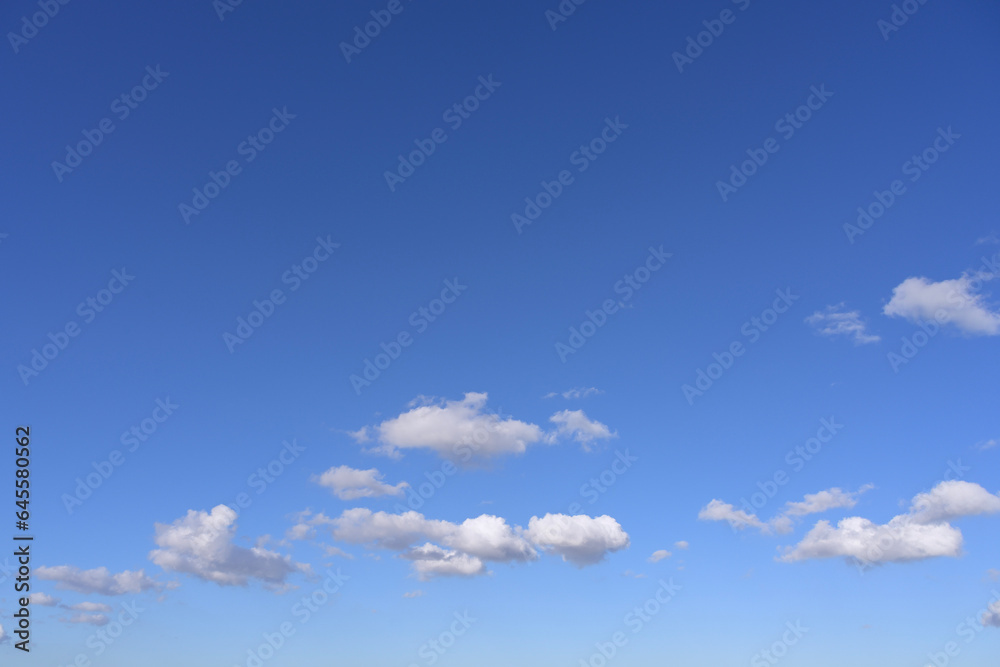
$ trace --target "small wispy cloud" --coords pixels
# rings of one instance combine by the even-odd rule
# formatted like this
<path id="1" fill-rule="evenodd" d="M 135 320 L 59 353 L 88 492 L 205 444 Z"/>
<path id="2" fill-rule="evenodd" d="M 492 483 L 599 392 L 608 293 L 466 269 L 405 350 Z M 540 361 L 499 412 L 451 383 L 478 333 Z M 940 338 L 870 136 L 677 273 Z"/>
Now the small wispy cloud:
<path id="1" fill-rule="evenodd" d="M 662 549 L 653 552 L 647 560 L 651 563 L 655 563 L 660 561 L 671 556 L 671 552 Z"/>
<path id="2" fill-rule="evenodd" d="M 1000 445 L 1000 441 L 994 438 L 983 441 L 976 444 L 976 448 L 981 451 L 984 451 L 995 448 L 999 443 Z"/>
<path id="3" fill-rule="evenodd" d="M 585 398 L 591 395 L 596 395 L 604 393 L 595 387 L 578 387 L 562 392 L 551 392 L 545 395 L 543 398 L 553 398 L 559 396 L 565 399 L 578 399 Z"/>
<path id="4" fill-rule="evenodd" d="M 1000 236 L 998 236 L 996 232 L 992 232 L 985 236 L 980 238 L 976 240 L 976 245 L 1000 244 Z"/>
<path id="5" fill-rule="evenodd" d="M 862 319 L 859 311 L 846 311 L 844 302 L 829 306 L 823 311 L 817 311 L 805 319 L 806 323 L 810 324 L 820 335 L 832 337 L 839 336 L 846 336 L 851 338 L 856 345 L 879 342 L 880 336 L 867 333 L 867 325 Z"/>

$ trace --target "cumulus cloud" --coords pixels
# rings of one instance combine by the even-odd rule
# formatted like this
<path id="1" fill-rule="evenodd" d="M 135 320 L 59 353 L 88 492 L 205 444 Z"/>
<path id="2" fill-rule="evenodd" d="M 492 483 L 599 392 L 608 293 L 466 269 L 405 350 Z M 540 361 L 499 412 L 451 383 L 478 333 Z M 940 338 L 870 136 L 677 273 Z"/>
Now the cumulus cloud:
<path id="1" fill-rule="evenodd" d="M 732 504 L 726 503 L 718 499 L 713 499 L 703 508 L 699 511 L 698 519 L 712 521 L 728 521 L 732 527 L 742 529 L 749 526 L 758 528 L 766 531 L 766 526 L 755 514 L 736 509 Z"/>
<path id="2" fill-rule="evenodd" d="M 585 387 L 578 387 L 562 392 L 551 392 L 543 397 L 546 398 L 553 398 L 557 396 L 561 396 L 565 399 L 580 399 L 585 398 L 591 395 L 603 393 L 601 391 L 593 387 L 583 388 Z"/>
<path id="3" fill-rule="evenodd" d="M 75 591 L 86 594 L 119 595 L 140 593 L 149 590 L 158 590 L 163 587 L 160 583 L 145 575 L 144 570 L 122 572 L 113 574 L 105 567 L 83 570 L 73 566 L 62 565 L 51 567 L 42 566 L 37 569 L 36 576 L 42 580 L 54 581 L 58 589 Z"/>
<path id="4" fill-rule="evenodd" d="M 1000 497 L 989 492 L 980 485 L 960 480 L 948 480 L 940 483 L 929 492 L 919 494 L 913 498 L 910 510 L 910 518 L 913 522 L 922 524 L 946 522 L 960 517 L 1000 512 Z"/>
<path id="5" fill-rule="evenodd" d="M 862 319 L 859 311 L 847 311 L 843 302 L 839 304 L 829 306 L 823 311 L 817 311 L 804 320 L 812 326 L 821 335 L 832 337 L 839 336 L 846 336 L 852 339 L 855 345 L 859 345 L 877 342 L 881 339 L 878 335 L 868 334 L 866 324 Z"/>
<path id="6" fill-rule="evenodd" d="M 671 556 L 671 552 L 662 549 L 654 551 L 651 555 L 647 560 L 651 563 L 655 563 L 660 561 Z"/>
<path id="7" fill-rule="evenodd" d="M 827 521 L 819 521 L 795 547 L 787 549 L 781 560 L 788 562 L 833 557 L 844 557 L 862 563 L 904 562 L 937 557 L 958 557 L 962 554 L 963 537 L 961 531 L 948 522 L 966 516 L 1000 512 L 1000 499 L 975 483 L 953 480 L 941 482 L 929 492 L 915 496 L 907 513 L 893 517 L 887 524 L 880 525 L 861 517 L 850 517 L 843 519 L 834 527 Z"/>
<path id="8" fill-rule="evenodd" d="M 963 332 L 970 335 L 1000 335 L 1000 313 L 988 303 L 985 296 L 980 291 L 984 283 L 994 278 L 994 274 L 979 272 L 975 274 L 963 274 L 961 278 L 934 282 L 924 277 L 910 277 L 894 288 L 892 298 L 883 309 L 884 315 L 903 318 L 916 323 L 936 321 L 942 323 L 950 323 Z"/>
<path id="9" fill-rule="evenodd" d="M 382 481 L 383 475 L 375 468 L 364 470 L 356 469 L 343 465 L 338 467 L 333 467 L 321 474 L 312 476 L 312 481 L 330 489 L 337 497 L 343 500 L 354 500 L 359 498 L 389 495 L 396 496 L 403 495 L 405 488 L 409 486 L 406 482 L 401 482 L 393 486 Z"/>
<path id="10" fill-rule="evenodd" d="M 30 593 L 30 603 L 34 605 L 51 607 L 59 604 L 60 599 L 47 594 L 43 592 Z"/>
<path id="11" fill-rule="evenodd" d="M 586 449 L 593 440 L 607 439 L 617 437 L 617 433 L 613 433 L 605 424 L 588 418 L 582 410 L 564 410 L 553 415 L 549 418 L 557 427 L 556 431 L 550 436 L 553 440 L 561 436 L 569 437 L 582 444 Z"/>
<path id="12" fill-rule="evenodd" d="M 526 535 L 534 543 L 543 549 L 562 556 L 563 560 L 581 567 L 599 562 L 610 552 L 618 551 L 629 546 L 629 537 L 616 520 L 606 515 L 595 517 L 583 515 L 546 514 L 543 518 L 534 517 L 530 519 Z"/>
<path id="13" fill-rule="evenodd" d="M 223 586 L 230 585 L 246 586 L 250 580 L 261 580 L 268 588 L 283 588 L 289 575 L 296 572 L 309 572 L 308 566 L 293 562 L 291 558 L 260 547 L 247 548 L 234 545 L 237 513 L 226 505 L 218 505 L 209 512 L 190 510 L 186 515 L 170 524 L 155 524 L 155 542 L 160 548 L 149 552 L 150 560 L 165 570 L 186 573 Z"/>
<path id="14" fill-rule="evenodd" d="M 487 573 L 486 562 L 508 563 L 533 561 L 539 557 L 538 550 L 554 553 L 579 566 L 598 563 L 608 552 L 628 547 L 628 536 L 614 519 L 606 516 L 594 518 L 586 516 L 547 515 L 543 518 L 531 517 L 528 530 L 508 524 L 502 517 L 484 514 L 459 523 L 430 519 L 415 511 L 392 514 L 383 511 L 373 512 L 366 508 L 354 508 L 343 511 L 339 517 L 324 520 L 336 540 L 399 552 L 399 557 L 412 561 L 414 572 L 422 579 L 438 576 L 475 576 Z"/>
<path id="15" fill-rule="evenodd" d="M 403 449 L 428 449 L 447 459 L 466 461 L 473 457 L 486 459 L 504 455 L 524 453 L 528 446 L 543 440 L 543 432 L 539 426 L 509 418 L 486 410 L 487 393 L 465 393 L 464 399 L 418 405 L 396 417 L 372 427 L 366 427 L 352 434 L 360 443 L 376 440 L 381 444 L 369 450 L 397 457 Z"/>

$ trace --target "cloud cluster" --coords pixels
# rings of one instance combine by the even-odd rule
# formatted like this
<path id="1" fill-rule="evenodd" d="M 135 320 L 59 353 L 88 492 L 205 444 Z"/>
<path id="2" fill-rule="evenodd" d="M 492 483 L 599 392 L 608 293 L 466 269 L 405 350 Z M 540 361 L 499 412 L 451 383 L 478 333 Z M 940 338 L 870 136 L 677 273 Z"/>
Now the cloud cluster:
<path id="1" fill-rule="evenodd" d="M 987 302 L 985 296 L 979 291 L 984 283 L 993 279 L 995 275 L 985 272 L 963 274 L 960 278 L 935 282 L 923 277 L 910 277 L 894 288 L 892 297 L 882 310 L 886 316 L 902 317 L 912 322 L 918 323 L 935 321 L 948 322 L 968 335 L 1000 335 L 1000 313 Z"/>
<path id="2" fill-rule="evenodd" d="M 149 552 L 150 560 L 165 570 L 190 574 L 201 579 L 223 585 L 247 585 L 250 580 L 259 580 L 272 589 L 282 589 L 289 575 L 296 572 L 309 572 L 309 567 L 292 561 L 290 557 L 256 546 L 251 549 L 234 545 L 237 512 L 225 505 L 218 505 L 209 512 L 190 510 L 186 515 L 170 524 L 155 524 L 155 542 L 160 548 Z"/>
<path id="3" fill-rule="evenodd" d="M 538 551 L 551 552 L 579 566 L 597 563 L 609 553 L 629 546 L 628 536 L 613 518 L 606 516 L 596 517 L 553 514 L 531 518 L 527 529 L 509 525 L 503 518 L 486 514 L 457 523 L 430 519 L 415 511 L 393 514 L 352 507 L 333 520 L 321 514 L 306 516 L 301 524 L 313 529 L 318 526 L 327 526 L 337 541 L 365 545 L 397 552 L 401 558 L 412 561 L 413 570 L 421 580 L 437 576 L 473 576 L 487 573 L 486 562 L 508 563 L 533 561 L 539 557 Z"/>
<path id="4" fill-rule="evenodd" d="M 907 513 L 893 517 L 888 523 L 880 525 L 861 517 L 850 517 L 843 519 L 834 527 L 827 521 L 819 521 L 796 546 L 787 550 L 780 560 L 787 562 L 836 557 L 844 557 L 862 563 L 904 562 L 937 557 L 958 557 L 961 553 L 963 542 L 962 532 L 948 522 L 961 517 L 1000 512 L 1000 497 L 990 493 L 978 484 L 957 480 L 940 482 L 929 492 L 915 496 Z"/>
<path id="5" fill-rule="evenodd" d="M 349 434 L 361 443 L 376 442 L 368 451 L 398 457 L 406 449 L 423 449 L 432 451 L 444 458 L 454 461 L 489 460 L 500 456 L 523 454 L 531 444 L 556 442 L 560 437 L 572 438 L 587 447 L 592 441 L 616 436 L 606 425 L 591 420 L 581 411 L 560 411 L 550 418 L 556 425 L 555 430 L 547 434 L 537 425 L 488 411 L 486 407 L 488 394 L 469 392 L 460 400 L 437 401 L 422 398 L 406 412 L 373 426 L 367 426 Z"/>
<path id="6" fill-rule="evenodd" d="M 393 486 L 382 481 L 383 475 L 375 468 L 364 470 L 355 469 L 344 465 L 338 467 L 332 467 L 320 475 L 315 475 L 310 479 L 315 483 L 328 488 L 339 498 L 343 500 L 354 500 L 359 498 L 389 495 L 400 496 L 409 485 L 405 481 Z"/>
<path id="7" fill-rule="evenodd" d="M 836 305 L 829 306 L 823 311 L 818 311 L 807 317 L 805 321 L 814 327 L 819 334 L 830 337 L 841 336 L 846 336 L 852 339 L 855 345 L 859 345 L 877 342 L 881 339 L 878 335 L 868 334 L 866 325 L 862 319 L 859 311 L 846 311 L 844 302 Z"/>

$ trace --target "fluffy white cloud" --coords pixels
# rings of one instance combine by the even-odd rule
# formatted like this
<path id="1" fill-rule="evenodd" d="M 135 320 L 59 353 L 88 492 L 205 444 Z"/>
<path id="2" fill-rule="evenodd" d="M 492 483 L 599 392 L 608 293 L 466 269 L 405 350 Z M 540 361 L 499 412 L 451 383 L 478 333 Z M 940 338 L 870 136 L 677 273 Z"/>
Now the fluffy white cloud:
<path id="1" fill-rule="evenodd" d="M 383 475 L 375 468 L 364 470 L 356 469 L 343 465 L 338 467 L 332 467 L 320 475 L 313 475 L 312 481 L 330 489 L 339 498 L 343 500 L 352 500 L 365 497 L 371 497 L 388 495 L 401 496 L 408 485 L 405 481 L 393 486 L 382 481 Z"/>
<path id="2" fill-rule="evenodd" d="M 929 492 L 915 495 L 908 513 L 894 517 L 886 524 L 880 525 L 861 517 L 851 517 L 841 520 L 835 528 L 827 521 L 819 521 L 799 544 L 787 550 L 781 559 L 787 562 L 818 558 L 843 557 L 867 564 L 913 561 L 936 557 L 959 557 L 962 551 L 963 539 L 961 531 L 947 522 L 960 517 L 1000 511 L 1000 499 L 976 484 L 954 480 L 940 483 Z"/>
<path id="3" fill-rule="evenodd" d="M 169 524 L 155 524 L 155 542 L 160 548 L 150 552 L 149 559 L 165 570 L 186 573 L 217 584 L 245 586 L 252 579 L 259 579 L 270 588 L 282 588 L 291 573 L 309 571 L 308 566 L 293 562 L 291 558 L 260 547 L 247 548 L 234 545 L 236 512 L 225 505 L 218 505 L 209 512 L 189 510 L 187 515 Z"/>
<path id="4" fill-rule="evenodd" d="M 534 517 L 530 519 L 526 537 L 543 549 L 560 555 L 563 559 L 580 567 L 599 562 L 610 552 L 618 551 L 629 546 L 629 537 L 616 520 L 609 516 L 590 517 L 585 515 L 546 514 L 543 518 Z"/>
<path id="5" fill-rule="evenodd" d="M 43 606 L 57 606 L 61 600 L 43 592 L 30 593 L 30 603 L 34 605 Z"/>
<path id="6" fill-rule="evenodd" d="M 83 570 L 76 567 L 63 565 L 51 567 L 40 566 L 35 574 L 39 579 L 57 582 L 55 587 L 65 590 L 71 590 L 86 594 L 117 595 L 140 593 L 149 590 L 158 590 L 163 587 L 160 583 L 146 576 L 143 570 L 122 572 L 113 574 L 105 567 Z"/>
<path id="7" fill-rule="evenodd" d="M 846 336 L 851 338 L 856 345 L 878 342 L 881 337 L 867 333 L 867 327 L 861 316 L 859 311 L 846 311 L 844 302 L 836 305 L 829 306 L 823 311 L 817 311 L 804 320 L 812 326 L 821 335 L 832 337 L 837 336 Z"/>
<path id="8" fill-rule="evenodd" d="M 942 481 L 929 492 L 919 494 L 914 497 L 910 510 L 910 517 L 913 522 L 921 524 L 946 522 L 959 517 L 1000 512 L 1000 496 L 994 495 L 979 485 L 961 480 Z"/>
<path id="9" fill-rule="evenodd" d="M 321 523 L 328 525 L 334 538 L 343 542 L 366 545 L 399 552 L 401 557 L 413 561 L 413 569 L 420 578 L 439 576 L 473 576 L 487 573 L 486 562 L 528 562 L 538 558 L 538 549 L 552 552 L 580 566 L 599 562 L 609 552 L 628 547 L 628 536 L 612 517 L 547 515 L 543 518 L 531 517 L 528 529 L 509 525 L 503 518 L 486 514 L 457 523 L 429 519 L 414 510 L 392 515 L 384 511 L 374 512 L 366 508 L 353 508 L 332 519 L 325 519 Z"/>
<path id="10" fill-rule="evenodd" d="M 486 411 L 487 394 L 469 392 L 462 400 L 416 406 L 394 418 L 372 427 L 366 427 L 352 434 L 361 443 L 376 438 L 380 444 L 371 451 L 399 457 L 401 450 L 417 448 L 429 449 L 446 459 L 466 461 L 473 457 L 486 459 L 502 455 L 523 453 L 528 446 L 542 440 L 543 432 L 539 426 Z"/>
<path id="11" fill-rule="evenodd" d="M 613 433 L 605 424 L 588 418 L 582 410 L 564 410 L 553 415 L 549 418 L 557 427 L 557 431 L 550 436 L 553 440 L 561 436 L 572 438 L 586 447 L 595 440 L 617 437 L 617 433 Z"/>
<path id="12" fill-rule="evenodd" d="M 841 520 L 834 529 L 827 520 L 818 522 L 798 545 L 785 553 L 780 559 L 786 562 L 835 557 L 852 558 L 864 563 L 903 562 L 943 556 L 956 557 L 960 555 L 963 542 L 962 534 L 958 529 L 948 524 L 916 524 L 904 515 L 895 517 L 883 526 L 861 517 L 851 517 Z"/>
<path id="13" fill-rule="evenodd" d="M 671 556 L 671 552 L 662 549 L 653 552 L 647 560 L 651 563 L 655 563 L 660 561 Z"/>
<path id="14" fill-rule="evenodd" d="M 1000 335 L 1000 312 L 994 310 L 980 291 L 983 284 L 994 277 L 991 273 L 980 272 L 975 274 L 964 274 L 961 278 L 934 282 L 924 277 L 910 277 L 893 289 L 893 296 L 883 309 L 884 315 L 901 317 L 916 323 L 936 321 L 950 323 L 965 333 L 972 335 Z"/>

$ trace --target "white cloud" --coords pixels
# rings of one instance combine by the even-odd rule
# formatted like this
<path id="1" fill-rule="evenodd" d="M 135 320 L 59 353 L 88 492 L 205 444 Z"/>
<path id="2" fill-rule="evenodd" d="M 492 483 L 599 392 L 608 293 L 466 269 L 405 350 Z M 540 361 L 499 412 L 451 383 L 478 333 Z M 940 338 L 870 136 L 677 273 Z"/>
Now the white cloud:
<path id="1" fill-rule="evenodd" d="M 965 516 L 1000 512 L 1000 499 L 976 484 L 953 480 L 940 483 L 929 492 L 915 495 L 908 513 L 893 517 L 887 524 L 880 525 L 861 517 L 849 517 L 839 521 L 835 529 L 828 521 L 819 521 L 797 546 L 788 550 L 780 559 L 787 562 L 818 558 L 843 557 L 866 563 L 903 562 L 938 557 L 959 557 L 962 551 L 963 539 L 961 531 L 950 524 L 951 520 Z"/>
<path id="2" fill-rule="evenodd" d="M 651 563 L 655 563 L 660 561 L 671 556 L 671 552 L 662 549 L 654 551 L 651 555 L 647 560 Z"/>
<path id="3" fill-rule="evenodd" d="M 557 431 L 551 436 L 554 440 L 558 435 L 572 438 L 586 447 L 594 440 L 607 439 L 617 437 L 617 433 L 613 433 L 606 425 L 595 420 L 590 420 L 582 410 L 564 410 L 551 416 L 549 420 L 557 425 Z"/>
<path id="4" fill-rule="evenodd" d="M 556 553 L 579 567 L 600 562 L 609 553 L 629 547 L 629 537 L 616 520 L 609 516 L 590 517 L 585 515 L 546 514 L 543 518 L 534 517 L 530 519 L 526 535 L 533 543 L 546 550 Z"/>
<path id="5" fill-rule="evenodd" d="M 353 433 L 353 437 L 361 443 L 376 439 L 381 443 L 371 451 L 398 457 L 403 449 L 430 449 L 443 458 L 466 461 L 473 457 L 486 459 L 503 455 L 524 453 L 528 446 L 542 440 L 543 432 L 539 426 L 486 411 L 487 394 L 469 392 L 461 400 L 419 405 L 376 426 L 363 428 Z"/>
<path id="6" fill-rule="evenodd" d="M 984 283 L 994 278 L 991 273 L 980 272 L 975 274 L 963 274 L 962 278 L 933 282 L 924 277 L 910 277 L 894 288 L 892 298 L 882 311 L 885 315 L 902 317 L 915 323 L 938 321 L 942 323 L 949 322 L 966 334 L 975 335 L 1000 335 L 1000 314 L 988 304 L 984 295 L 979 291 Z"/>
<path id="7" fill-rule="evenodd" d="M 382 479 L 383 475 L 375 468 L 364 470 L 356 469 L 343 465 L 338 467 L 333 467 L 319 475 L 314 475 L 310 480 L 332 490 L 337 497 L 343 500 L 354 500 L 359 498 L 389 495 L 398 496 L 403 494 L 405 488 L 409 486 L 406 482 L 401 482 L 395 486 L 384 483 Z"/>
<path id="8" fill-rule="evenodd" d="M 681 540 L 683 541 L 679 541 L 675 542 L 675 547 L 682 550 L 685 550 L 689 548 L 689 543 L 686 541 Z"/>
<path id="9" fill-rule="evenodd" d="M 30 603 L 34 605 L 51 607 L 59 604 L 60 599 L 47 594 L 43 592 L 30 593 Z"/>
<path id="10" fill-rule="evenodd" d="M 65 608 L 73 611 L 90 612 L 108 612 L 112 611 L 112 607 L 109 605 L 101 603 L 89 602 L 82 602 L 71 605 L 64 605 Z"/>
<path id="11" fill-rule="evenodd" d="M 982 616 L 980 621 L 982 625 L 1000 628 L 1000 601 L 991 604 L 986 612 Z"/>
<path id="12" fill-rule="evenodd" d="M 940 483 L 929 492 L 919 494 L 914 497 L 910 511 L 910 517 L 913 522 L 924 524 L 946 522 L 960 517 L 1000 512 L 1000 497 L 990 493 L 980 485 L 960 480 L 948 480 Z"/>
<path id="13" fill-rule="evenodd" d="M 143 570 L 122 572 L 113 574 L 105 567 L 83 570 L 76 567 L 63 565 L 51 567 L 42 566 L 37 569 L 36 576 L 40 579 L 56 582 L 56 587 L 63 590 L 71 590 L 86 594 L 117 595 L 141 593 L 147 590 L 158 590 L 163 587 L 160 583 L 146 576 Z"/>
<path id="14" fill-rule="evenodd" d="M 1000 581 L 1000 570 L 991 568 L 987 570 L 987 577 L 992 581 Z"/>
<path id="15" fill-rule="evenodd" d="M 754 514 L 748 513 L 743 510 L 738 510 L 732 505 L 717 499 L 713 499 L 703 508 L 699 512 L 697 519 L 715 521 L 728 521 L 732 527 L 740 529 L 750 526 L 758 528 L 763 531 L 767 529 L 765 524 Z"/>
<path id="16" fill-rule="evenodd" d="M 422 590 L 415 590 L 409 592 L 403 593 L 403 597 L 410 599 L 420 597 L 426 593 Z"/>
<path id="17" fill-rule="evenodd" d="M 59 619 L 66 623 L 76 624 L 88 624 L 98 626 L 104 626 L 109 622 L 109 618 L 103 614 L 77 613 L 67 619 Z"/>
<path id="18" fill-rule="evenodd" d="M 1000 244 L 1000 236 L 998 236 L 996 232 L 992 232 L 987 235 L 976 240 L 975 245 L 995 244 Z"/>
<path id="19" fill-rule="evenodd" d="M 583 387 L 578 387 L 562 392 L 551 392 L 543 397 L 546 398 L 553 398 L 560 395 L 565 399 L 581 399 L 596 394 L 601 394 L 602 392 L 596 388 L 592 387 L 585 388 Z"/>
<path id="20" fill-rule="evenodd" d="M 727 521 L 733 527 L 739 529 L 750 527 L 758 528 L 762 534 L 787 533 L 792 531 L 794 523 L 793 519 L 815 513 L 820 513 L 836 508 L 849 508 L 855 505 L 859 495 L 872 488 L 872 485 L 865 485 L 856 492 L 846 492 L 836 487 L 813 494 L 806 494 L 803 501 L 787 502 L 780 513 L 766 522 L 762 521 L 757 515 L 743 510 L 737 510 L 733 505 L 714 499 L 699 512 L 698 518 L 702 520 Z"/>
<path id="21" fill-rule="evenodd" d="M 919 524 L 911 522 L 905 515 L 894 517 L 887 525 L 879 525 L 861 517 L 843 518 L 834 529 L 826 520 L 818 522 L 797 546 L 785 553 L 780 559 L 786 562 L 835 557 L 846 557 L 869 563 L 894 562 L 904 562 L 942 556 L 956 557 L 960 555 L 963 542 L 962 534 L 958 529 L 948 524 Z"/>
<path id="22" fill-rule="evenodd" d="M 209 512 L 190 510 L 186 515 L 170 524 L 155 524 L 155 543 L 162 548 L 150 551 L 149 560 L 166 570 L 187 573 L 216 584 L 245 586 L 251 579 L 259 579 L 270 588 L 282 588 L 291 573 L 309 571 L 308 566 L 293 562 L 291 558 L 260 547 L 247 548 L 234 545 L 237 513 L 225 505 L 218 505 Z"/>
<path id="23" fill-rule="evenodd" d="M 989 439 L 976 444 L 976 446 L 980 451 L 984 451 L 995 448 L 1000 442 L 996 439 Z"/>
<path id="24" fill-rule="evenodd" d="M 819 334 L 832 337 L 841 335 L 850 337 L 856 345 L 878 342 L 881 337 L 867 333 L 867 327 L 861 316 L 859 311 L 846 311 L 844 302 L 836 305 L 827 306 L 826 311 L 818 311 L 807 317 L 805 321 L 814 327 Z"/>
<path id="25" fill-rule="evenodd" d="M 586 516 L 547 515 L 543 518 L 531 517 L 528 529 L 509 525 L 503 518 L 486 514 L 457 523 L 429 519 L 415 511 L 392 514 L 372 511 L 366 508 L 354 508 L 343 511 L 339 517 L 326 520 L 335 539 L 343 542 L 366 545 L 399 552 L 401 557 L 413 561 L 413 569 L 422 580 L 434 576 L 473 576 L 487 573 L 486 562 L 528 562 L 538 558 L 538 549 L 554 553 L 580 566 L 600 562 L 605 554 L 628 546 L 628 537 L 615 520 L 607 516 L 594 518 Z"/>

